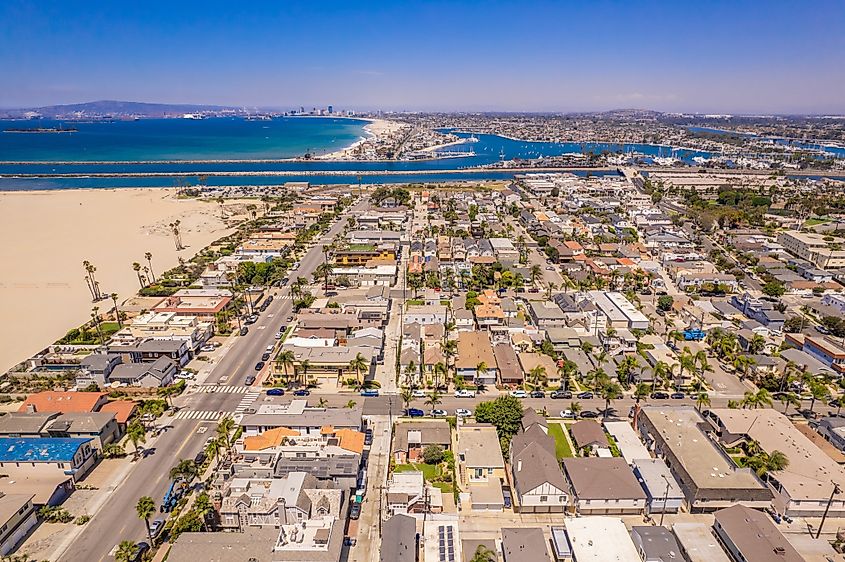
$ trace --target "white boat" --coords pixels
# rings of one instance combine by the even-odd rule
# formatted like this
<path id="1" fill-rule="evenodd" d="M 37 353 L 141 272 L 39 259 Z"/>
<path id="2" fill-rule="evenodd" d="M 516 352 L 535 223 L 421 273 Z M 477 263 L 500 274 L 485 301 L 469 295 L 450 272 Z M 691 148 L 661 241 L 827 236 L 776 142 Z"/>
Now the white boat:
<path id="1" fill-rule="evenodd" d="M 479 140 L 473 133 L 468 139 L 467 137 L 466 142 L 473 143 L 479 142 Z"/>

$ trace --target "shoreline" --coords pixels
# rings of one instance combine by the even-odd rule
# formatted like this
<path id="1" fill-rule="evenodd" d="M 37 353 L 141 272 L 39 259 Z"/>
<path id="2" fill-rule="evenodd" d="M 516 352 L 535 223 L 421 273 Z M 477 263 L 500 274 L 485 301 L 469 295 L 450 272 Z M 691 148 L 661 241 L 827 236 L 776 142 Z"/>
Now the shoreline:
<path id="1" fill-rule="evenodd" d="M 6 322 L 0 325 L 0 337 L 4 342 L 0 355 L 0 374 L 48 346 L 89 319 L 92 307 L 98 305 L 100 314 L 106 314 L 113 306 L 110 298 L 94 304 L 84 282 L 83 260 L 89 260 L 97 269 L 96 273 L 103 294 L 118 293 L 118 303 L 135 296 L 140 285 L 131 264 L 136 261 L 145 265 L 144 254 L 151 251 L 153 271 L 158 274 L 177 265 L 179 258 L 187 259 L 214 241 L 232 232 L 235 228 L 220 219 L 220 209 L 204 200 L 178 198 L 174 188 L 82 188 L 77 189 L 0 191 L 0 235 L 9 242 L 0 248 L 0 259 L 9 265 L 0 274 L 0 302 Z M 185 249 L 176 251 L 169 224 L 180 220 Z M 227 207 L 242 217 L 238 209 L 246 205 L 233 200 Z M 40 228 L 39 224 L 49 224 L 51 228 Z"/>

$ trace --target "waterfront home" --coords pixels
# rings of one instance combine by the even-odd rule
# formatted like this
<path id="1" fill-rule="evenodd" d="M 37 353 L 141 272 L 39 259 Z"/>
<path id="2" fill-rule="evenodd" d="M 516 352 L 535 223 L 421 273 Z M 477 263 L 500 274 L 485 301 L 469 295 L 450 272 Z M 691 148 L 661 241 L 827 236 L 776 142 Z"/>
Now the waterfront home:
<path id="1" fill-rule="evenodd" d="M 84 476 L 96 462 L 97 454 L 91 439 L 87 438 L 22 438 L 0 437 L 0 472 L 8 467 L 13 470 L 22 465 L 27 466 L 29 472 L 33 475 L 55 476 L 57 474 L 70 475 L 77 481 Z"/>
<path id="2" fill-rule="evenodd" d="M 90 412 L 97 411 L 107 403 L 107 394 L 98 392 L 74 392 L 52 391 L 43 391 L 28 396 L 17 410 L 21 412 L 58 412 L 62 413 L 77 412 Z"/>
<path id="3" fill-rule="evenodd" d="M 173 383 L 179 370 L 173 361 L 165 357 L 161 357 L 151 363 L 125 363 L 118 365 L 107 378 L 109 383 L 120 383 L 124 385 L 149 388 L 155 388 L 167 386 Z"/>

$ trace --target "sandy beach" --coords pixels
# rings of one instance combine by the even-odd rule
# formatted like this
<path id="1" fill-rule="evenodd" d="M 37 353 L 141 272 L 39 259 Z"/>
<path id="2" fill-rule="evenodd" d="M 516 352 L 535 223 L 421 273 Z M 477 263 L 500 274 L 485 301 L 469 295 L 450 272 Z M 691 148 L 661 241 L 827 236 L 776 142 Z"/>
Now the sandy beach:
<path id="1" fill-rule="evenodd" d="M 135 261 L 144 263 L 144 252 L 151 252 L 154 271 L 161 272 L 178 264 L 178 257 L 189 258 L 209 243 L 231 232 L 220 218 L 219 208 L 216 204 L 192 199 L 177 199 L 174 189 L 92 189 L 28 192 L 0 192 L 0 234 L 4 243 L 0 249 L 0 308 L 3 320 L 0 324 L 0 373 L 44 348 L 89 318 L 93 304 L 84 279 L 83 260 L 88 260 L 97 267 L 96 275 L 103 293 L 118 293 L 120 302 L 132 296 L 139 288 L 136 275 L 131 266 Z M 168 224 L 181 220 L 184 250 L 177 252 Z M 97 303 L 103 313 L 111 307 L 111 300 Z"/>
<path id="2" fill-rule="evenodd" d="M 366 138 L 362 138 L 346 148 L 319 156 L 318 159 L 325 160 L 339 160 L 350 159 L 358 146 L 370 139 L 385 136 L 389 136 L 404 126 L 404 124 L 396 122 L 380 119 L 373 119 L 363 129 L 370 135 Z"/>

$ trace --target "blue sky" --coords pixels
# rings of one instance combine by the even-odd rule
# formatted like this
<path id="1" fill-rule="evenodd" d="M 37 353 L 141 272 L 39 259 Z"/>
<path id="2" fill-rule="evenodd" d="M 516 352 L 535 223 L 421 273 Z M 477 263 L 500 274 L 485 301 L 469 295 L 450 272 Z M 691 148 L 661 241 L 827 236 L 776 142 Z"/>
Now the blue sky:
<path id="1" fill-rule="evenodd" d="M 326 105 L 361 109 L 439 110 L 577 111 L 635 107 L 672 111 L 755 113 L 845 113 L 845 1 L 740 1 L 657 2 L 617 1 L 559 2 L 436 1 L 428 2 L 240 2 L 103 2 L 3 0 L 0 4 L 0 107 L 20 107 L 107 99 L 283 107 Z"/>

